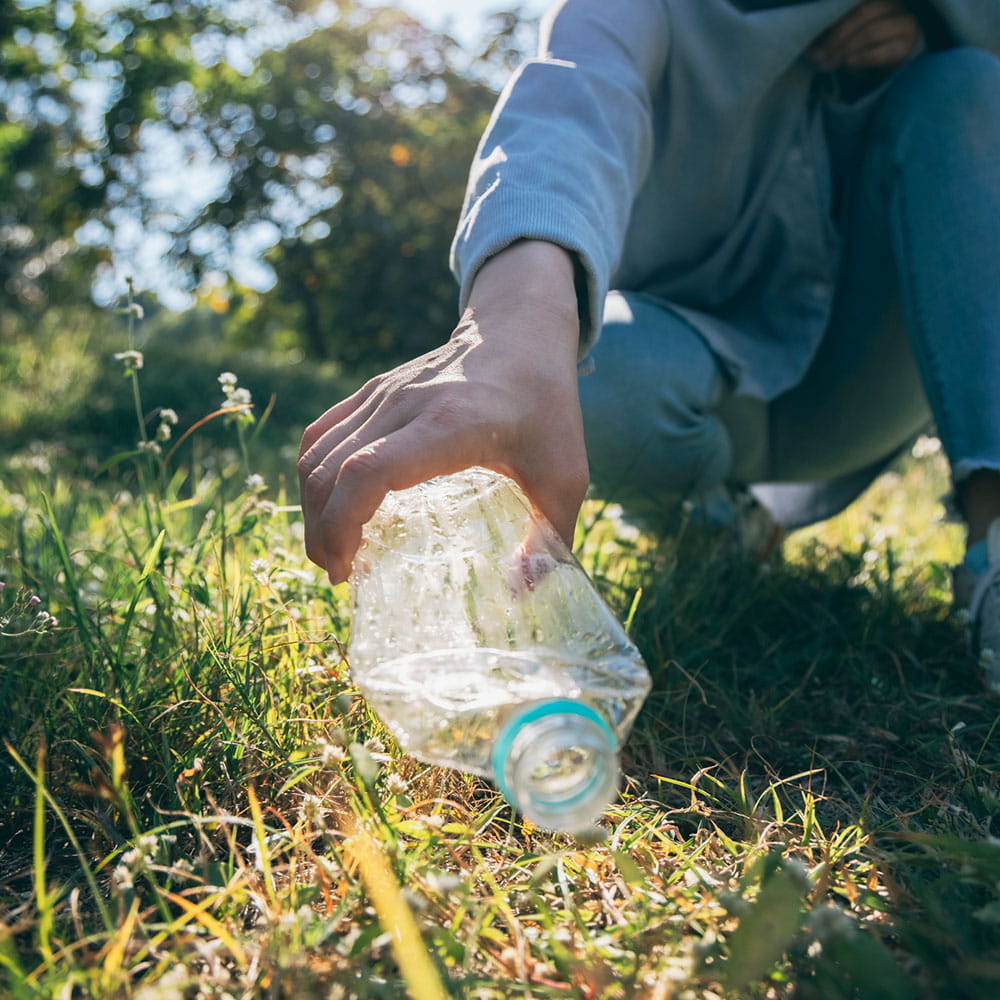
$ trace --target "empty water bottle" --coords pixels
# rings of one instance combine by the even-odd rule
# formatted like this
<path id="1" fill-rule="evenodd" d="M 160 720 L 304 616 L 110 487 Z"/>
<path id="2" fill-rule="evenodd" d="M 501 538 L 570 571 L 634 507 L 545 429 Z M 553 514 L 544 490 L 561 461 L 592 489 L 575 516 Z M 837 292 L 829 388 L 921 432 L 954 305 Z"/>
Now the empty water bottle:
<path id="1" fill-rule="evenodd" d="M 539 826 L 569 832 L 588 830 L 616 795 L 619 778 L 618 747 L 627 734 L 650 686 L 649 676 L 637 650 L 565 545 L 510 479 L 484 469 L 473 469 L 388 495 L 366 528 L 352 577 L 353 625 L 348 657 L 355 683 L 407 752 L 423 760 L 490 777 L 513 806 Z"/>

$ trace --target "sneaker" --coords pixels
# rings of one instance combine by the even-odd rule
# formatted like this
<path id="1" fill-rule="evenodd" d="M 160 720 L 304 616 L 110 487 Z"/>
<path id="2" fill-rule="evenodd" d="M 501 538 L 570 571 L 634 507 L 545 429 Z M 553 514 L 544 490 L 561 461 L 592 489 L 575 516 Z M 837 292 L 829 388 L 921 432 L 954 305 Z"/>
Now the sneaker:
<path id="1" fill-rule="evenodd" d="M 986 684 L 993 691 L 1000 694 L 1000 517 L 989 526 L 986 542 L 988 566 L 984 573 L 972 574 L 965 565 L 956 568 L 954 578 L 954 596 L 957 606 L 967 608 L 970 649 L 978 658 Z"/>
<path id="2" fill-rule="evenodd" d="M 712 529 L 727 533 L 734 549 L 740 554 L 754 562 L 765 563 L 779 550 L 786 532 L 766 507 L 747 489 L 737 486 L 719 486 L 686 503 L 687 513 L 695 523 L 701 523 Z"/>
<path id="3" fill-rule="evenodd" d="M 671 495 L 662 499 L 643 498 L 637 502 L 616 502 L 605 506 L 605 515 L 618 522 L 628 530 L 637 531 L 655 538 L 680 538 L 693 526 L 699 539 L 718 542 L 720 551 L 731 552 L 752 562 L 764 563 L 780 555 L 785 530 L 773 517 L 767 507 L 742 487 L 729 487 L 720 485 L 683 500 Z"/>

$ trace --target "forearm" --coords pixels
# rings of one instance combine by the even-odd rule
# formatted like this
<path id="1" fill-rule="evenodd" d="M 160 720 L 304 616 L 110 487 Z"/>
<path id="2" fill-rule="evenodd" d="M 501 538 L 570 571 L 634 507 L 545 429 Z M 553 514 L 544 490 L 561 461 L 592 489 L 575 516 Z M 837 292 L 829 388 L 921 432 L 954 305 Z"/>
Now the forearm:
<path id="1" fill-rule="evenodd" d="M 569 249 L 578 263 L 581 352 L 595 339 L 611 275 L 619 259 L 637 193 L 649 168 L 653 144 L 652 95 L 661 78 L 669 44 L 666 0 L 567 0 L 544 25 L 540 55 L 520 68 L 502 95 L 472 166 L 466 199 L 453 246 L 452 266 L 461 287 L 461 303 L 468 304 L 472 280 L 483 263 L 518 239 L 544 240 Z"/>
<path id="2" fill-rule="evenodd" d="M 544 355 L 554 363 L 575 366 L 579 342 L 578 306 L 576 297 L 573 256 L 561 247 L 545 241 L 520 240 L 488 259 L 476 274 L 469 297 L 468 307 L 475 321 L 487 316 L 497 321 L 483 327 L 484 336 L 508 338 L 510 349 Z"/>

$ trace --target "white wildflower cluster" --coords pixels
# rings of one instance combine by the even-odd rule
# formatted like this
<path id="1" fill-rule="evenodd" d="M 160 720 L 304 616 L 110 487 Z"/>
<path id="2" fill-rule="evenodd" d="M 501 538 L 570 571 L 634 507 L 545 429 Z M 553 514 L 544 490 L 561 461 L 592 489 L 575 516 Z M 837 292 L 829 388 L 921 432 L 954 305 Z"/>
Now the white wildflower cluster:
<path id="1" fill-rule="evenodd" d="M 327 810 L 321 797 L 305 793 L 299 811 L 300 818 L 309 826 L 318 830 L 325 830 L 327 825 Z"/>
<path id="2" fill-rule="evenodd" d="M 278 926 L 280 930 L 291 934 L 300 935 L 317 921 L 317 914 L 307 904 L 303 904 L 299 909 L 293 912 L 282 913 L 278 919 Z"/>
<path id="3" fill-rule="evenodd" d="M 155 834 L 146 834 L 138 838 L 135 846 L 121 855 L 120 862 L 131 870 L 136 871 L 155 863 L 165 863 L 169 858 L 171 849 L 176 842 L 176 836 L 168 834 L 159 835 Z"/>
<path id="4" fill-rule="evenodd" d="M 22 588 L 11 590 L 12 596 L 9 603 L 3 599 L 7 596 L 6 584 L 0 580 L 0 636 L 7 638 L 15 638 L 35 634 L 40 634 L 56 628 L 59 624 L 58 618 L 48 612 L 42 605 L 42 599 L 36 594 Z"/>
<path id="5" fill-rule="evenodd" d="M 285 567 L 272 576 L 271 583 L 274 591 L 283 597 L 287 596 L 294 590 L 300 590 L 315 583 L 315 574 L 310 571 L 291 567 Z M 298 609 L 293 607 L 288 609 L 290 613 Z M 279 553 L 275 552 L 276 558 Z"/>
<path id="6" fill-rule="evenodd" d="M 60 458 L 68 452 L 63 442 L 50 442 L 38 440 L 34 440 L 29 445 L 27 449 L 10 456 L 8 463 L 11 468 L 46 475 L 51 474 L 53 460 Z"/>
<path id="7" fill-rule="evenodd" d="M 261 583 L 266 583 L 268 579 L 268 574 L 270 569 L 270 565 L 265 559 L 257 558 L 251 562 L 249 568 L 252 575 Z"/>
<path id="8" fill-rule="evenodd" d="M 158 980 L 144 980 L 137 990 L 133 995 L 134 1000 L 183 1000 L 190 996 L 190 988 L 195 984 L 195 978 L 185 965 L 181 962 L 176 962 Z"/>
<path id="9" fill-rule="evenodd" d="M 321 765 L 326 768 L 336 768 L 345 761 L 347 754 L 345 747 L 341 744 L 323 741 L 319 746 L 318 753 Z"/>
<path id="10" fill-rule="evenodd" d="M 136 840 L 135 846 L 125 851 L 120 855 L 118 863 L 112 871 L 111 877 L 112 887 L 115 891 L 120 892 L 134 888 L 136 875 L 149 869 L 151 865 L 168 863 L 171 849 L 176 842 L 176 836 L 167 834 L 145 834 Z"/>
<path id="11" fill-rule="evenodd" d="M 266 487 L 266 482 L 263 476 L 256 473 L 248 475 L 245 481 L 245 489 L 250 493 L 255 495 L 261 493 Z"/>
<path id="12" fill-rule="evenodd" d="M 177 425 L 179 419 L 175 410 L 171 408 L 161 408 L 159 412 L 159 423 L 156 431 L 155 438 L 157 442 L 166 442 L 171 438 L 172 432 L 172 428 Z"/>
<path id="13" fill-rule="evenodd" d="M 385 782 L 385 788 L 387 793 L 392 796 L 401 795 L 405 793 L 408 787 L 408 781 L 396 772 L 392 772 L 387 775 Z"/>
<path id="14" fill-rule="evenodd" d="M 922 435 L 916 441 L 912 447 L 911 453 L 913 457 L 919 459 L 935 455 L 941 453 L 942 447 L 940 439 L 934 436 Z"/>
<path id="15" fill-rule="evenodd" d="M 222 405 L 226 407 L 252 407 L 252 396 L 248 389 L 238 386 L 238 380 L 235 374 L 229 371 L 221 373 L 218 377 L 218 381 L 222 389 L 224 397 Z"/>
<path id="16" fill-rule="evenodd" d="M 453 872 L 433 868 L 426 873 L 425 880 L 429 888 L 443 896 L 449 897 L 460 891 L 464 885 L 463 880 Z"/>
<path id="17" fill-rule="evenodd" d="M 144 357 L 143 353 L 137 350 L 131 349 L 124 351 L 115 353 L 113 356 L 114 360 L 119 361 L 123 363 L 123 375 L 128 376 L 142 369 L 144 365 Z"/>

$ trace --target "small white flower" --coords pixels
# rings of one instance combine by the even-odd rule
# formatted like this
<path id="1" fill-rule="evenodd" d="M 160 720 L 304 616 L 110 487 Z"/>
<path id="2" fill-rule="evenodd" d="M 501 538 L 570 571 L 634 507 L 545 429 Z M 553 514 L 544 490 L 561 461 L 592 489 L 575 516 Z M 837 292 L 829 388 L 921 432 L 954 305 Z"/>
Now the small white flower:
<path id="1" fill-rule="evenodd" d="M 159 838 L 154 834 L 147 834 L 139 837 L 137 843 L 138 849 L 148 856 L 153 855 L 157 850 L 159 843 Z"/>
<path id="2" fill-rule="evenodd" d="M 249 568 L 251 573 L 259 580 L 263 581 L 266 579 L 269 568 L 269 564 L 266 560 L 258 558 L 252 561 Z"/>
<path id="3" fill-rule="evenodd" d="M 159 415 L 160 422 L 165 424 L 176 425 L 178 422 L 178 416 L 175 410 L 171 408 L 161 408 Z"/>
<path id="4" fill-rule="evenodd" d="M 120 892 L 133 888 L 134 885 L 131 873 L 128 868 L 123 865 L 119 865 L 112 870 L 111 879 L 113 890 Z"/>
<path id="5" fill-rule="evenodd" d="M 143 441 L 138 443 L 138 451 L 156 456 L 160 456 L 162 452 L 160 445 L 154 441 Z"/>
<path id="6" fill-rule="evenodd" d="M 145 859 L 143 852 L 136 847 L 125 852 L 121 855 L 119 868 L 129 871 L 135 871 L 143 866 Z"/>
<path id="7" fill-rule="evenodd" d="M 334 767 L 343 762 L 346 758 L 346 752 L 343 747 L 328 743 L 324 743 L 320 750 L 320 760 L 323 767 Z"/>
<path id="8" fill-rule="evenodd" d="M 941 440 L 937 437 L 924 435 L 918 438 L 912 448 L 912 455 L 916 458 L 922 458 L 940 453 L 942 448 Z"/>
<path id="9" fill-rule="evenodd" d="M 245 481 L 245 487 L 248 492 L 256 494 L 262 491 L 266 488 L 266 482 L 261 474 L 253 473 L 248 476 Z"/>
<path id="10" fill-rule="evenodd" d="M 330 878 L 338 878 L 343 876 L 343 870 L 338 863 L 322 855 L 316 857 L 317 866 Z"/>
<path id="11" fill-rule="evenodd" d="M 235 406 L 248 406 L 252 404 L 252 396 L 248 389 L 240 387 L 234 389 L 228 395 L 228 404 Z"/>
<path id="12" fill-rule="evenodd" d="M 426 877 L 427 885 L 440 894 L 447 896 L 456 892 L 463 886 L 463 882 L 458 876 L 451 872 L 438 870 L 429 872 Z"/>
<path id="13" fill-rule="evenodd" d="M 171 427 L 168 423 L 161 422 L 158 426 L 156 432 L 156 440 L 160 442 L 167 442 L 171 437 L 172 432 Z"/>
<path id="14" fill-rule="evenodd" d="M 377 737 L 372 737 L 365 742 L 364 746 L 368 751 L 376 753 L 385 753 L 385 746 L 382 740 Z"/>
<path id="15" fill-rule="evenodd" d="M 300 814 L 303 819 L 312 825 L 321 828 L 325 827 L 325 817 L 326 811 L 323 804 L 323 800 L 317 796 L 305 794 L 300 809 Z"/>
<path id="16" fill-rule="evenodd" d="M 228 371 L 221 373 L 218 377 L 218 381 L 223 388 L 225 390 L 236 386 L 238 379 L 234 373 Z"/>
<path id="17" fill-rule="evenodd" d="M 144 356 L 141 351 L 133 350 L 126 350 L 128 351 L 118 352 L 113 355 L 114 359 L 120 361 L 124 362 L 126 374 L 135 371 L 142 369 L 144 365 Z"/>
<path id="18" fill-rule="evenodd" d="M 391 795 L 399 795 L 404 793 L 408 787 L 408 783 L 402 776 L 394 772 L 388 775 L 386 779 L 386 790 Z"/>

